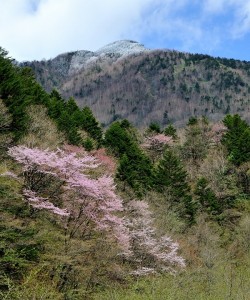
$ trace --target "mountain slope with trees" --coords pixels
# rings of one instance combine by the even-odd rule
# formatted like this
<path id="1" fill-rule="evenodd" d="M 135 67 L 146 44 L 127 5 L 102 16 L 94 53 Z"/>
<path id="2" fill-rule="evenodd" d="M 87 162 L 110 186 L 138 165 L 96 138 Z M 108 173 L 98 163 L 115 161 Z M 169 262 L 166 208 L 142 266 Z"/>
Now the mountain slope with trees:
<path id="1" fill-rule="evenodd" d="M 249 123 L 250 91 L 250 62 L 212 57 L 207 55 L 186 53 L 167 50 L 146 50 L 136 53 L 120 56 L 111 50 L 103 56 L 95 57 L 91 64 L 82 63 L 73 73 L 68 71 L 76 54 L 64 54 L 64 64 L 61 63 L 61 56 L 47 61 L 26 62 L 25 64 L 31 67 L 35 73 L 37 80 L 49 91 L 53 88 L 57 88 L 63 96 L 67 98 L 73 96 L 81 107 L 86 105 L 90 107 L 98 120 L 106 126 L 113 121 L 126 118 L 137 127 L 146 127 L 152 122 L 156 122 L 163 126 L 170 123 L 174 123 L 178 126 L 184 126 L 191 116 L 206 116 L 213 121 L 221 120 L 227 114 L 239 114 Z"/>
<path id="2" fill-rule="evenodd" d="M 191 117 L 183 129 L 179 129 L 172 125 L 161 126 L 154 121 L 143 131 L 139 131 L 126 119 L 113 122 L 104 134 L 90 107 L 79 108 L 72 96 L 66 101 L 55 89 L 47 94 L 35 80 L 30 70 L 21 68 L 13 63 L 4 49 L 0 50 L 0 261 L 0 298 L 8 300 L 33 299 L 61 300 L 106 299 L 248 299 L 250 295 L 250 251 L 249 229 L 250 225 L 250 176 L 249 145 L 250 139 L 249 124 L 237 114 L 224 116 L 223 122 L 212 123 L 205 117 Z"/>

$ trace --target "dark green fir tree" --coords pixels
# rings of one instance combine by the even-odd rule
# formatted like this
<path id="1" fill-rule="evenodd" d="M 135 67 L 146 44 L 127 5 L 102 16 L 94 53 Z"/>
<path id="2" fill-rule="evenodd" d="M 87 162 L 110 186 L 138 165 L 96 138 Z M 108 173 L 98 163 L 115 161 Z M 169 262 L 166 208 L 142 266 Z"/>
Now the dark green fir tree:
<path id="1" fill-rule="evenodd" d="M 184 168 L 179 158 L 174 153 L 171 149 L 167 148 L 164 153 L 163 156 L 155 170 L 155 189 L 158 191 L 168 195 L 168 198 L 171 204 L 177 208 L 180 215 L 188 219 L 190 223 L 194 222 L 196 207 L 190 194 L 190 189 L 187 178 L 187 173 Z"/>

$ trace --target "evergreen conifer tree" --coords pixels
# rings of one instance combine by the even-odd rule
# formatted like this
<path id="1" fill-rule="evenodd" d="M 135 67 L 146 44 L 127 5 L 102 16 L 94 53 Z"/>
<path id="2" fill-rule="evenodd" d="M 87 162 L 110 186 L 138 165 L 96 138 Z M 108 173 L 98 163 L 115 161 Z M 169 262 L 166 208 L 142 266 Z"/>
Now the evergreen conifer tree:
<path id="1" fill-rule="evenodd" d="M 242 163 L 250 160 L 250 128 L 246 121 L 242 120 L 239 115 L 228 115 L 224 118 L 223 122 L 228 129 L 227 133 L 223 137 L 222 143 L 226 146 L 229 153 L 229 158 L 235 165 L 239 165 Z"/>
<path id="2" fill-rule="evenodd" d="M 151 161 L 146 155 L 140 148 L 136 141 L 134 135 L 129 131 L 132 129 L 127 121 L 123 122 L 115 121 L 117 122 L 112 123 L 108 130 L 106 131 L 105 140 L 106 145 L 110 148 L 113 153 L 119 158 L 119 164 L 117 172 L 117 178 L 125 182 L 134 189 L 138 196 L 140 196 L 147 190 L 152 186 L 153 167 Z"/>
<path id="3" fill-rule="evenodd" d="M 102 130 L 99 124 L 93 114 L 90 108 L 86 106 L 82 110 L 81 125 L 82 129 L 86 130 L 89 133 L 90 137 L 97 141 L 99 147 L 103 142 L 102 133 Z"/>
<path id="4" fill-rule="evenodd" d="M 90 151 L 94 149 L 94 144 L 92 139 L 88 137 L 84 140 L 83 145 L 86 151 Z"/>
<path id="5" fill-rule="evenodd" d="M 164 134 L 167 136 L 172 136 L 173 139 L 177 139 L 177 136 L 175 127 L 171 124 L 169 124 L 164 130 Z"/>
<path id="6" fill-rule="evenodd" d="M 105 134 L 105 142 L 106 146 L 110 148 L 110 149 L 116 156 L 121 157 L 121 155 L 125 154 L 131 146 L 133 142 L 132 138 L 126 129 L 127 128 L 120 125 L 122 124 L 118 121 L 112 123 L 108 129 Z"/>
<path id="7" fill-rule="evenodd" d="M 82 142 L 82 140 L 78 132 L 77 133 L 77 128 L 74 124 L 72 119 L 68 112 L 65 109 L 61 114 L 58 120 L 57 119 L 59 129 L 64 132 L 65 132 L 68 140 L 70 144 L 76 145 L 80 145 Z"/>
<path id="8" fill-rule="evenodd" d="M 207 211 L 212 213 L 216 213 L 220 212 L 220 206 L 217 198 L 215 194 L 211 188 L 209 186 L 208 188 L 208 183 L 206 179 L 204 178 L 200 178 L 197 183 L 194 191 L 195 195 L 197 195 L 199 203 L 201 204 L 201 209 L 203 210 L 207 210 Z"/>
<path id="9" fill-rule="evenodd" d="M 186 140 L 184 144 L 182 149 L 182 153 L 183 157 L 189 159 L 193 161 L 193 163 L 197 163 L 198 161 L 203 159 L 206 157 L 209 146 L 209 137 L 208 133 L 210 129 L 208 124 L 207 123 L 206 119 L 202 118 L 203 119 L 198 119 L 194 117 L 193 117 L 191 118 L 190 118 L 188 126 L 186 128 L 185 137 L 186 135 Z"/>
<path id="10" fill-rule="evenodd" d="M 154 122 L 152 122 L 151 124 L 150 122 L 149 129 L 149 130 L 154 132 L 159 133 L 161 132 L 160 125 L 158 123 Z"/>
<path id="11" fill-rule="evenodd" d="M 170 196 L 170 201 L 179 208 L 179 214 L 187 218 L 191 222 L 193 222 L 196 209 L 190 194 L 190 188 L 188 184 L 187 177 L 187 173 L 182 165 L 180 160 L 174 153 L 171 149 L 167 148 L 164 153 L 163 156 L 155 170 L 155 187 L 159 192 L 166 193 Z"/>
<path id="12" fill-rule="evenodd" d="M 173 201 L 178 201 L 178 197 L 189 191 L 189 188 L 187 182 L 187 173 L 184 169 L 179 159 L 173 152 L 173 151 L 167 148 L 164 153 L 162 158 L 159 163 L 156 169 L 156 178 L 155 180 L 156 186 L 159 191 L 163 191 L 166 187 L 171 190 L 171 192 L 174 197 Z"/>
<path id="13" fill-rule="evenodd" d="M 66 103 L 66 108 L 67 112 L 71 115 L 77 111 L 79 110 L 79 108 L 76 103 L 73 97 L 70 97 L 68 101 Z"/>

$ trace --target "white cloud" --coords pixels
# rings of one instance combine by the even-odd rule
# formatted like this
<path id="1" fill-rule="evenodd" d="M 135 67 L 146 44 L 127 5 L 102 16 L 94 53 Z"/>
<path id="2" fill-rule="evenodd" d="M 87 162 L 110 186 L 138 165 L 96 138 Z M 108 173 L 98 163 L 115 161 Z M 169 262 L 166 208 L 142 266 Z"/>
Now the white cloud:
<path id="1" fill-rule="evenodd" d="M 203 4 L 203 8 L 205 12 L 212 13 L 223 13 L 221 12 L 225 11 L 225 7 L 229 5 L 227 4 L 231 4 L 229 3 L 234 1 L 228 0 L 205 0 Z"/>
<path id="2" fill-rule="evenodd" d="M 242 4 L 242 5 L 237 8 L 235 16 L 235 21 L 232 29 L 232 33 L 234 38 L 240 38 L 244 36 L 245 35 L 250 33 L 250 1 L 244 1 Z"/>
<path id="3" fill-rule="evenodd" d="M 203 5 L 203 9 L 205 13 L 216 14 L 223 14 L 229 13 L 233 16 L 230 21 L 227 25 L 230 32 L 232 38 L 239 38 L 250 32 L 250 0 L 204 0 Z"/>
<path id="4" fill-rule="evenodd" d="M 217 34 L 216 30 L 207 30 L 201 10 L 197 9 L 196 13 L 192 13 L 192 6 L 190 9 L 190 0 L 177 1 L 169 1 L 168 5 L 162 1 L 159 5 L 159 7 L 154 10 L 147 16 L 147 20 L 145 22 L 141 22 L 139 34 L 139 38 L 146 35 L 154 37 L 155 41 L 157 38 L 160 45 L 166 44 L 165 48 L 171 48 L 171 46 L 167 46 L 174 40 L 177 46 L 178 50 L 193 52 L 197 52 L 201 51 L 209 53 L 219 44 L 219 39 L 213 34 Z M 197 7 L 200 1 L 193 0 L 191 4 Z"/>
<path id="5" fill-rule="evenodd" d="M 9 51 L 12 56 L 18 59 L 40 59 L 44 57 L 48 58 L 64 51 L 80 49 L 97 49 L 105 44 L 124 37 L 131 29 L 133 24 L 139 20 L 144 8 L 155 1 L 151 0 L 129 0 L 125 1 L 109 0 L 93 0 L 89 1 L 85 0 L 41 0 L 34 11 L 30 8 L 34 8 L 34 0 L 1 0 L 0 5 L 0 10 L 2 15 L 0 23 L 0 44 Z"/>
<path id="6" fill-rule="evenodd" d="M 250 31 L 250 0 L 128 0 L 124 1 L 114 0 L 0 0 L 0 9 L 1 13 L 0 24 L 0 45 L 8 50 L 11 56 L 19 60 L 25 60 L 51 58 L 63 52 L 82 49 L 95 50 L 111 42 L 121 39 L 134 39 L 140 41 L 152 40 L 151 45 L 154 43 L 168 46 L 168 42 L 175 40 L 179 50 L 197 52 L 201 51 L 209 53 L 220 46 L 225 40 L 242 37 Z M 221 24 L 220 16 L 232 18 Z"/>

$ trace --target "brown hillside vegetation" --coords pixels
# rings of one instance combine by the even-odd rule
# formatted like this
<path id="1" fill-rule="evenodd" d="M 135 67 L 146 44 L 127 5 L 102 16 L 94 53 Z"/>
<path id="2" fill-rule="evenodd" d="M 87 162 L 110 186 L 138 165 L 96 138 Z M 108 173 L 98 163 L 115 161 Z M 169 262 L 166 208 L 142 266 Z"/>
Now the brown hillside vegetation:
<path id="1" fill-rule="evenodd" d="M 33 69 L 39 82 L 48 90 L 56 87 L 66 98 L 73 96 L 80 106 L 90 106 L 98 120 L 105 126 L 115 120 L 125 118 L 138 127 L 145 127 L 151 122 L 157 122 L 163 126 L 169 123 L 174 123 L 178 126 L 183 126 L 190 117 L 204 115 L 213 121 L 218 121 L 226 114 L 238 113 L 249 122 L 250 102 L 250 63 L 231 59 L 214 58 L 207 55 L 191 54 L 174 51 L 159 51 L 149 51 L 119 58 L 107 57 L 97 59 L 92 65 L 84 66 L 78 72 L 69 75 L 67 63 L 71 61 L 72 53 L 64 54 L 64 63 L 61 63 L 62 57 L 60 56 L 52 60 L 40 62 L 33 62 L 29 64 Z"/>

